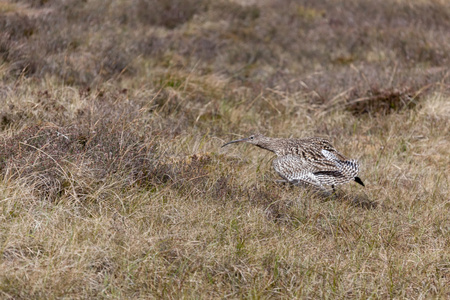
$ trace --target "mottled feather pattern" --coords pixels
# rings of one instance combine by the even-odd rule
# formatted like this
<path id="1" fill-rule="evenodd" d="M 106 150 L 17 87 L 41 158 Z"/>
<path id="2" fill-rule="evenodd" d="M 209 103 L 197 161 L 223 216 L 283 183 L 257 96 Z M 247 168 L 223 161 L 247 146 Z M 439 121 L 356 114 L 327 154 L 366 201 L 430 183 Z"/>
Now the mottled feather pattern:
<path id="1" fill-rule="evenodd" d="M 277 157 L 273 162 L 273 166 L 276 172 L 284 179 L 294 184 L 306 184 L 315 186 L 324 189 L 324 186 L 332 186 L 344 184 L 352 180 L 362 181 L 357 177 L 359 170 L 359 165 L 357 161 L 352 159 L 349 160 L 335 149 L 328 140 L 316 137 L 300 139 L 293 139 L 271 138 L 260 135 L 254 135 L 247 138 L 229 142 L 223 146 L 237 142 L 247 142 L 275 153 Z"/>
<path id="2" fill-rule="evenodd" d="M 302 183 L 322 187 L 321 183 L 316 177 L 313 173 L 316 169 L 315 167 L 305 163 L 300 157 L 292 155 L 285 156 L 276 158 L 273 162 L 273 166 L 276 172 L 284 179 L 294 184 Z"/>

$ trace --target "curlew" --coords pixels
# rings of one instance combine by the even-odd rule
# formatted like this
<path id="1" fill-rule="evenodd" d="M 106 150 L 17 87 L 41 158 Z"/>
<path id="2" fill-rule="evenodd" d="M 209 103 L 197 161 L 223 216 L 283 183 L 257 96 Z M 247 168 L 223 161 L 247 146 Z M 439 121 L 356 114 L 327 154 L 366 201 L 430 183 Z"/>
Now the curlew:
<path id="1" fill-rule="evenodd" d="M 364 186 L 362 180 L 357 176 L 359 171 L 359 165 L 357 161 L 353 159 L 348 159 L 338 152 L 326 139 L 315 137 L 299 139 L 273 138 L 267 137 L 260 134 L 256 134 L 246 138 L 228 142 L 221 147 L 223 147 L 233 143 L 246 142 L 277 154 L 277 158 L 273 160 L 273 166 L 276 172 L 286 181 L 296 185 L 300 184 L 313 186 L 326 191 L 326 186 L 330 186 L 335 192 L 335 186 L 344 184 L 352 180 Z"/>

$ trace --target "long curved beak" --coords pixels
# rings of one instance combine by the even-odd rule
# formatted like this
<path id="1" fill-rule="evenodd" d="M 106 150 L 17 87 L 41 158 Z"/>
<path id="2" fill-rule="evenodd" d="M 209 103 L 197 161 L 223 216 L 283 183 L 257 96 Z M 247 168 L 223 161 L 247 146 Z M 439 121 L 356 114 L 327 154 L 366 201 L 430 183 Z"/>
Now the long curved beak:
<path id="1" fill-rule="evenodd" d="M 242 142 L 244 142 L 248 140 L 248 138 L 244 138 L 242 139 L 231 141 L 221 146 L 221 148 L 233 143 Z"/>

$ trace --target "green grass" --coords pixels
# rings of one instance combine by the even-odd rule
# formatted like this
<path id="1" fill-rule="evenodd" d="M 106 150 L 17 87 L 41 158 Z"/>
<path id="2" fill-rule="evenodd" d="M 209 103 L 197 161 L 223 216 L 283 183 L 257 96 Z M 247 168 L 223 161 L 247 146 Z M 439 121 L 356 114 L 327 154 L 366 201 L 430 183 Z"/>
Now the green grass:
<path id="1" fill-rule="evenodd" d="M 450 45 L 448 37 L 450 9 L 446 1 L 388 1 L 374 4 L 370 1 L 338 1 L 331 6 L 327 1 L 267 1 L 251 5 L 242 1 L 114 1 L 105 6 L 102 1 L 36 2 L 32 1 L 0 3 L 0 299 L 104 298 L 123 299 L 158 298 L 312 298 L 404 298 L 447 299 L 450 295 L 450 231 L 449 212 L 450 105 L 448 68 Z M 225 142 L 257 131 L 275 137 L 327 136 L 342 153 L 360 161 L 365 188 L 353 183 L 341 186 L 337 197 L 331 198 L 300 187 L 281 185 L 271 165 L 272 154 L 246 144 L 220 148 Z M 164 7 L 162 14 L 149 7 Z"/>

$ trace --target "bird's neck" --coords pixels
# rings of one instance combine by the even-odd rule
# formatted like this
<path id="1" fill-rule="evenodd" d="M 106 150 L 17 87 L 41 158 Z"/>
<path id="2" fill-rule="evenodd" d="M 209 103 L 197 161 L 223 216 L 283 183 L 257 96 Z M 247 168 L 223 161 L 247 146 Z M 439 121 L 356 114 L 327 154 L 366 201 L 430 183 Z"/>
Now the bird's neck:
<path id="1" fill-rule="evenodd" d="M 263 140 L 258 142 L 259 143 L 255 145 L 261 148 L 275 153 L 278 154 L 282 147 L 283 143 L 283 139 L 277 138 L 267 138 Z"/>

